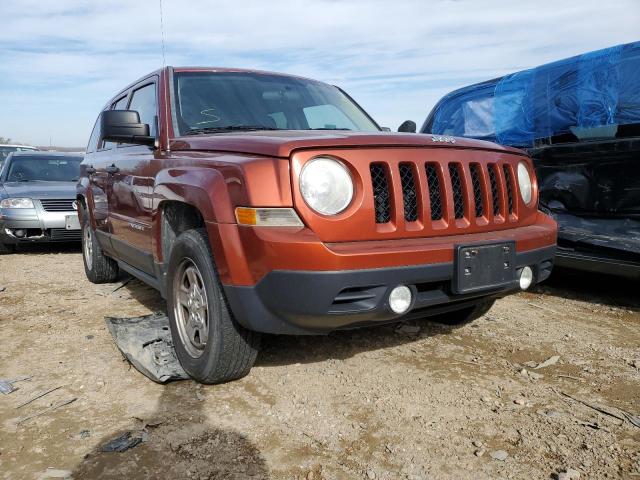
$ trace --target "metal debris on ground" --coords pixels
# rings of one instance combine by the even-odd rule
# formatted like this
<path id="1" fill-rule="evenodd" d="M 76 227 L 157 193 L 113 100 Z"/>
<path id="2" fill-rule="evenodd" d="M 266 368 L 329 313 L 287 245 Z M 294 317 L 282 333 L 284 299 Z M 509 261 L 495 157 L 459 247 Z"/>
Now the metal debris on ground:
<path id="1" fill-rule="evenodd" d="M 30 415 L 19 420 L 17 424 L 20 425 L 31 419 L 38 417 L 62 407 L 70 404 L 76 401 L 78 397 L 74 397 L 69 399 L 59 402 L 37 413 Z"/>
<path id="2" fill-rule="evenodd" d="M 128 362 L 144 375 L 158 383 L 165 383 L 171 380 L 189 379 L 188 375 L 181 367 L 176 356 L 171 337 L 168 317 L 162 313 L 156 313 L 148 316 L 127 318 L 117 318 L 109 317 L 105 318 L 107 326 L 115 341 L 116 345 Z"/>
<path id="3" fill-rule="evenodd" d="M 23 377 L 19 377 L 12 379 L 0 379 L 0 392 L 7 395 L 19 389 L 12 384 L 22 381 L 28 380 L 32 377 L 24 376 Z"/>
<path id="4" fill-rule="evenodd" d="M 147 439 L 147 433 L 143 431 L 134 432 L 128 431 L 116 438 L 111 440 L 100 447 L 100 452 L 123 452 L 137 446 L 138 445 Z"/>
<path id="5" fill-rule="evenodd" d="M 16 410 L 31 403 L 36 400 L 45 396 L 48 394 L 53 392 L 63 387 L 65 385 L 63 385 L 55 387 L 40 393 L 34 397 L 16 406 Z"/>
<path id="6" fill-rule="evenodd" d="M 571 399 L 587 407 L 606 415 L 617 419 L 623 422 L 627 421 L 636 427 L 640 427 L 640 416 L 634 415 L 626 411 L 616 407 L 611 407 L 604 405 L 599 405 L 573 396 L 564 392 L 560 392 L 561 395 Z"/>

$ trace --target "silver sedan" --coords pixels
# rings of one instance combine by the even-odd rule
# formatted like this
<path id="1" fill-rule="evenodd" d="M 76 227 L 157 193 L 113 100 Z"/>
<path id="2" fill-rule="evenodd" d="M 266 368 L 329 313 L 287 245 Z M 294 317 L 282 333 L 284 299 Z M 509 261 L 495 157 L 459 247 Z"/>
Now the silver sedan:
<path id="1" fill-rule="evenodd" d="M 79 172 L 79 166 L 82 159 L 82 155 L 50 152 L 15 152 L 8 157 L 0 171 L 0 254 L 13 252 L 18 244 L 35 242 L 78 241 L 82 238 L 78 219 L 75 188 Z"/>

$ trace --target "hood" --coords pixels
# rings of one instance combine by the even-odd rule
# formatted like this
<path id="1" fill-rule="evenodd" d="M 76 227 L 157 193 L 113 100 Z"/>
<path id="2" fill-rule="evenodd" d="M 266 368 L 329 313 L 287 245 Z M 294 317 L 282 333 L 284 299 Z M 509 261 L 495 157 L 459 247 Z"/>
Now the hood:
<path id="1" fill-rule="evenodd" d="M 0 190 L 4 197 L 11 197 L 15 198 L 22 197 L 36 199 L 75 199 L 76 195 L 76 182 L 51 182 L 33 181 L 31 182 L 6 182 L 1 184 Z"/>
<path id="2" fill-rule="evenodd" d="M 298 149 L 368 147 L 405 147 L 414 148 L 427 147 L 450 148 L 465 148 L 506 152 L 527 155 L 520 150 L 485 141 L 455 137 L 454 143 L 436 140 L 444 137 L 427 134 L 377 132 L 320 131 L 298 130 L 285 130 L 281 131 L 262 131 L 240 132 L 178 137 L 171 142 L 171 150 L 180 151 L 184 150 L 234 152 L 234 153 L 287 158 Z"/>

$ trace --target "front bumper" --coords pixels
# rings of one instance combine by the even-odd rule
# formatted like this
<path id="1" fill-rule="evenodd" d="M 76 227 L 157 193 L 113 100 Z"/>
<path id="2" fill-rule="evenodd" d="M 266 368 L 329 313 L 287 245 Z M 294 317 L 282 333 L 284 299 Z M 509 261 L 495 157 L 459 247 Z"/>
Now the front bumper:
<path id="1" fill-rule="evenodd" d="M 45 211 L 38 201 L 34 201 L 35 209 L 0 209 L 0 243 L 9 244 L 52 242 L 61 241 L 59 242 L 77 241 L 81 239 L 81 231 L 77 229 L 66 230 L 66 216 L 78 215 L 76 211 L 58 212 Z M 16 230 L 23 230 L 28 234 L 20 239 L 14 234 Z"/>
<path id="2" fill-rule="evenodd" d="M 452 294 L 452 282 L 454 278 L 454 262 L 402 267 L 346 271 L 271 271 L 256 286 L 225 286 L 225 293 L 235 317 L 246 328 L 260 332 L 280 334 L 312 334 L 325 333 L 335 330 L 426 317 L 471 306 L 489 298 L 497 298 L 519 289 L 517 280 L 501 288 L 463 295 Z M 516 269 L 531 265 L 534 272 L 534 284 L 545 280 L 551 273 L 556 246 L 516 253 Z M 400 284 L 409 286 L 414 294 L 414 301 L 409 312 L 402 315 L 393 313 L 387 304 L 390 290 Z"/>

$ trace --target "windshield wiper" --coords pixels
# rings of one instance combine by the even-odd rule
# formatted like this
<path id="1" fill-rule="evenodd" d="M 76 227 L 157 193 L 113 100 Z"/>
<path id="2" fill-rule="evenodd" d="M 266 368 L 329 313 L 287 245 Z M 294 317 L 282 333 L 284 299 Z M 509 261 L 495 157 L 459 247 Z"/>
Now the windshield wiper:
<path id="1" fill-rule="evenodd" d="M 184 133 L 184 135 L 194 135 L 208 133 L 219 133 L 233 131 L 248 131 L 271 130 L 279 130 L 278 128 L 259 125 L 229 125 L 231 126 L 217 127 L 213 127 L 193 128 Z"/>
<path id="2" fill-rule="evenodd" d="M 311 128 L 308 130 L 316 130 L 339 131 L 350 131 L 353 129 L 347 128 L 329 128 L 323 127 L 325 128 Z"/>

